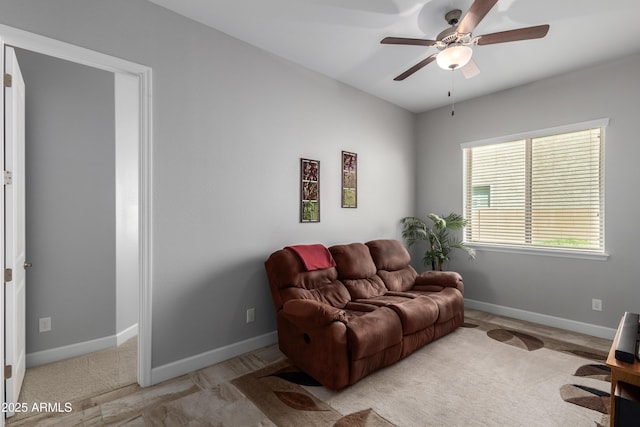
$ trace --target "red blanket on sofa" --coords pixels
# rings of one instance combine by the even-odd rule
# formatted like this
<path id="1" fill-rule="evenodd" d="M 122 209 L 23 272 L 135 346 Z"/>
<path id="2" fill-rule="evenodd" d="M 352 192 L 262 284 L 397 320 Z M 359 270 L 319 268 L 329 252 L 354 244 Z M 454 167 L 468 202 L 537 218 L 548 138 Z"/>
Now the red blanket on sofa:
<path id="1" fill-rule="evenodd" d="M 312 244 L 308 245 L 302 245 L 286 246 L 295 252 L 300 258 L 308 271 L 330 268 L 336 266 L 336 264 L 329 250 L 323 244 Z"/>

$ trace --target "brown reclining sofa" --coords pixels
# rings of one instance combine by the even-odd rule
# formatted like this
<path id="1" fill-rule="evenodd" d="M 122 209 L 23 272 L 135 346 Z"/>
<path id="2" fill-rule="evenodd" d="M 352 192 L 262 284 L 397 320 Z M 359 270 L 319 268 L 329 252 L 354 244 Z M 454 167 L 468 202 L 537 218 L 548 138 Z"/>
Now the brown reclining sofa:
<path id="1" fill-rule="evenodd" d="M 336 390 L 356 382 L 370 373 L 396 362 L 430 342 L 451 332 L 464 322 L 463 284 L 461 276 L 454 272 L 429 271 L 419 275 L 410 264 L 410 254 L 398 240 L 374 240 L 365 244 L 359 243 L 332 246 L 328 249 L 321 245 L 305 245 L 286 247 L 271 254 L 265 263 L 266 270 L 276 311 L 279 347 L 292 363 L 328 388 Z M 314 252 L 321 257 L 311 260 L 303 258 Z"/>

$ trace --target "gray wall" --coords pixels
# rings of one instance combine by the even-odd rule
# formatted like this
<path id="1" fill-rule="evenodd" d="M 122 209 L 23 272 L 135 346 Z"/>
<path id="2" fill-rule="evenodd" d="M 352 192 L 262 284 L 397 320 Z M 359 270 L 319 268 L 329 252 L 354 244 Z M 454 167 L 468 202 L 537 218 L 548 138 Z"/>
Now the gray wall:
<path id="1" fill-rule="evenodd" d="M 27 272 L 27 352 L 30 353 L 115 335 L 115 209 L 114 74 L 19 49 L 17 54 L 26 85 L 26 201 L 27 259 L 34 264 Z M 37 320 L 42 317 L 52 317 L 52 331 L 39 333 Z"/>
<path id="2" fill-rule="evenodd" d="M 264 260 L 273 251 L 287 244 L 317 242 L 331 244 L 399 236 L 398 219 L 414 212 L 414 167 L 415 115 L 267 53 L 142 0 L 22 1 L 0 0 L 0 22 L 153 67 L 153 326 L 152 365 L 156 367 L 276 330 L 274 312 L 263 267 Z M 322 223 L 316 224 L 298 223 L 299 157 L 321 160 Z M 359 157 L 359 208 L 340 209 L 340 150 L 356 151 Z M 252 306 L 256 309 L 256 323 L 245 324 L 245 311 Z"/>
<path id="3" fill-rule="evenodd" d="M 610 255 L 608 261 L 598 261 L 496 252 L 479 251 L 476 261 L 469 261 L 463 256 L 454 259 L 450 267 L 464 273 L 466 297 L 478 301 L 612 328 L 616 328 L 623 311 L 640 311 L 640 288 L 637 277 L 637 243 L 640 239 L 640 232 L 636 224 L 636 213 L 640 207 L 637 184 L 640 180 L 640 170 L 637 166 L 640 150 L 637 137 L 640 91 L 638 72 L 640 56 L 636 54 L 610 63 L 547 79 L 521 87 L 457 104 L 455 117 L 451 118 L 449 108 L 444 108 L 419 115 L 417 162 L 421 165 L 417 170 L 418 212 L 423 215 L 430 212 L 443 213 L 462 210 L 462 153 L 460 143 L 608 117 L 610 121 L 605 138 L 605 174 L 606 248 Z M 603 312 L 591 311 L 591 298 L 603 299 Z"/>

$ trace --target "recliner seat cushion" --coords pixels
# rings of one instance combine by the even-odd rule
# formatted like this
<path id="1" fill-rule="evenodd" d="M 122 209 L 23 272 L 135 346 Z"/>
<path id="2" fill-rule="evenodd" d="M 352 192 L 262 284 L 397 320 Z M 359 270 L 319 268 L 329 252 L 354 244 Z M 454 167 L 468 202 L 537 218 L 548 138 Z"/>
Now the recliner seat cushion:
<path id="1" fill-rule="evenodd" d="M 375 354 L 400 343 L 402 339 L 402 328 L 400 320 L 394 311 L 386 307 L 381 307 L 363 315 L 360 311 L 357 316 L 351 317 L 349 311 L 347 311 L 348 322 L 347 325 L 348 344 L 350 351 L 352 360 L 361 359 Z"/>
<path id="2" fill-rule="evenodd" d="M 422 296 L 410 295 L 406 295 L 390 293 L 385 295 L 373 298 L 356 300 L 355 303 L 357 303 L 390 308 L 397 314 L 401 321 L 403 335 L 409 335 L 429 327 L 437 322 L 439 315 L 439 307 L 434 300 Z"/>
<path id="3" fill-rule="evenodd" d="M 409 335 L 429 327 L 436 323 L 439 315 L 439 306 L 433 301 L 423 297 L 417 298 L 400 303 L 391 304 L 389 308 L 393 309 L 400 318 L 402 325 L 404 335 Z"/>
<path id="4" fill-rule="evenodd" d="M 443 323 L 452 319 L 457 315 L 464 312 L 464 299 L 462 294 L 456 288 L 446 288 L 438 292 L 432 293 L 427 293 L 424 297 L 430 299 L 436 303 L 438 307 L 438 316 L 437 323 Z"/>

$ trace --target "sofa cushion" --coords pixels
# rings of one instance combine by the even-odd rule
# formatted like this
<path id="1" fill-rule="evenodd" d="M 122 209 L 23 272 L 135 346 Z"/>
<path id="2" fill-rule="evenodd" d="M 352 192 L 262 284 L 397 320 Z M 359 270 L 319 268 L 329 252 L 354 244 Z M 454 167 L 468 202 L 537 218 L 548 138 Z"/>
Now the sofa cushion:
<path id="1" fill-rule="evenodd" d="M 437 323 L 444 323 L 454 318 L 464 312 L 464 299 L 461 292 L 454 288 L 445 288 L 441 291 L 432 293 L 426 293 L 424 297 L 430 299 L 436 303 L 438 307 L 438 316 Z"/>
<path id="2" fill-rule="evenodd" d="M 356 302 L 350 301 L 344 308 L 348 313 L 348 317 L 363 315 L 368 312 L 375 311 L 379 306 Z"/>
<path id="3" fill-rule="evenodd" d="M 365 279 L 375 275 L 377 270 L 367 246 L 361 243 L 354 243 L 345 245 L 336 245 L 329 248 L 330 251 L 335 261 L 339 279 Z"/>
<path id="4" fill-rule="evenodd" d="M 311 300 L 290 300 L 283 305 L 282 314 L 286 319 L 298 325 L 303 328 L 315 328 L 324 326 L 335 321 L 347 323 L 347 316 L 345 311 L 328 305 Z"/>
<path id="5" fill-rule="evenodd" d="M 410 264 L 410 256 L 406 248 L 398 240 L 375 240 L 366 243 L 378 271 L 377 273 L 382 279 L 386 287 L 391 291 L 408 291 L 413 287 L 417 274 L 414 268 Z"/>
<path id="6" fill-rule="evenodd" d="M 383 295 L 388 291 L 382 280 L 378 275 L 375 275 L 365 279 L 345 280 L 342 281 L 352 299 L 370 298 Z"/>
<path id="7" fill-rule="evenodd" d="M 405 335 L 409 335 L 434 325 L 437 321 L 439 316 L 439 308 L 436 302 L 429 298 L 412 294 L 396 293 L 392 292 L 385 295 L 373 298 L 358 300 L 354 303 L 390 308 L 397 314 L 401 321 L 403 333 Z M 347 307 L 353 306 L 354 302 L 351 302 Z"/>
<path id="8" fill-rule="evenodd" d="M 330 251 L 335 261 L 339 279 L 345 286 L 353 299 L 360 298 L 368 298 L 376 296 L 383 295 L 387 290 L 382 280 L 376 273 L 377 270 L 367 246 L 361 243 L 355 243 L 346 245 L 336 245 L 329 248 Z"/>
<path id="9" fill-rule="evenodd" d="M 410 255 L 405 247 L 398 240 L 374 240 L 366 243 L 370 251 L 371 256 L 378 270 L 385 270 L 389 271 L 400 270 L 408 266 L 411 260 Z"/>
<path id="10" fill-rule="evenodd" d="M 324 284 L 330 283 L 337 279 L 337 271 L 335 267 L 312 271 L 307 271 L 302 261 L 296 253 L 290 249 L 286 248 L 275 252 L 269 257 L 265 263 L 267 274 L 272 283 L 280 288 L 283 287 L 294 286 L 306 289 L 312 289 Z"/>
<path id="11" fill-rule="evenodd" d="M 423 296 L 400 303 L 391 304 L 389 308 L 393 309 L 399 317 L 401 321 L 404 335 L 409 335 L 429 327 L 435 324 L 439 315 L 439 306 L 433 301 Z"/>
<path id="12" fill-rule="evenodd" d="M 390 309 L 386 307 L 381 307 L 369 312 L 364 313 L 360 312 L 355 316 L 351 316 L 347 309 L 347 315 L 349 319 L 347 326 L 348 345 L 350 350 L 352 361 L 373 355 L 400 343 L 402 339 L 402 327 L 398 316 Z"/>
<path id="13" fill-rule="evenodd" d="M 336 281 L 338 273 L 336 267 L 312 271 L 307 271 L 300 258 L 293 250 L 285 248 L 272 253 L 265 262 L 265 267 L 276 310 L 280 310 L 286 300 L 293 298 L 295 291 L 288 290 L 288 288 L 298 288 L 302 290 L 310 290 L 310 293 L 301 293 L 308 299 L 313 299 L 339 307 L 343 307 L 350 298 L 345 291 L 338 288 L 342 285 Z"/>
<path id="14" fill-rule="evenodd" d="M 346 287 L 340 281 L 335 281 L 328 284 L 320 286 L 314 289 L 306 289 L 295 287 L 290 287 L 279 290 L 282 302 L 285 303 L 290 300 L 298 299 L 307 300 L 311 300 L 330 305 L 337 308 L 343 308 L 351 299 L 350 295 Z"/>
<path id="15" fill-rule="evenodd" d="M 379 269 L 377 273 L 381 278 L 386 287 L 390 291 L 394 291 L 401 292 L 410 290 L 414 285 L 417 273 L 411 266 L 407 266 L 401 270 L 389 271 Z"/>
<path id="16" fill-rule="evenodd" d="M 357 299 L 352 302 L 363 304 L 374 305 L 374 306 L 383 307 L 391 305 L 391 304 L 400 303 L 407 301 L 410 299 L 414 299 L 418 297 L 416 294 L 407 296 L 401 295 L 396 295 L 387 293 L 387 294 L 370 298 L 361 299 Z"/>

